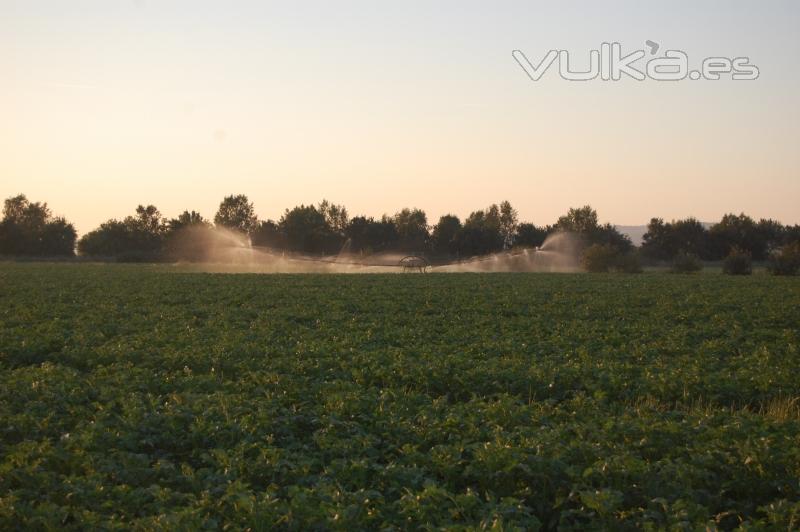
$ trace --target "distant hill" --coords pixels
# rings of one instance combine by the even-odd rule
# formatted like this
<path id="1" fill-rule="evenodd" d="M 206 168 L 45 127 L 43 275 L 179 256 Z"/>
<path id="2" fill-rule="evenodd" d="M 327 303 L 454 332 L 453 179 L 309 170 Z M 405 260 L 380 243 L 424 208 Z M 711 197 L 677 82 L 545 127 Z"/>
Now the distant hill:
<path id="1" fill-rule="evenodd" d="M 615 227 L 619 232 L 628 236 L 634 245 L 639 246 L 642 244 L 644 234 L 647 232 L 647 225 L 635 225 L 633 226 L 617 225 Z M 706 229 L 710 228 L 714 224 L 707 222 L 701 222 Z"/>

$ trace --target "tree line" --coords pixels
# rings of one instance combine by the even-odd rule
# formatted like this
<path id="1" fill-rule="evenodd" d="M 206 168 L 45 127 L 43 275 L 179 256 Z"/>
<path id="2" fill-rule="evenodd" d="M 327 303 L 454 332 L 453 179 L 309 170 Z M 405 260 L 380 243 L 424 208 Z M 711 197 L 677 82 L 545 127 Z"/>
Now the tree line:
<path id="1" fill-rule="evenodd" d="M 718 222 L 708 227 L 693 218 L 668 222 L 653 217 L 639 249 L 612 225 L 599 223 L 597 212 L 589 206 L 570 209 L 552 225 L 541 226 L 519 221 L 517 212 L 507 200 L 473 212 L 463 220 L 452 214 L 442 216 L 431 226 L 424 210 L 410 207 L 379 218 L 363 216 L 350 217 L 344 206 L 325 201 L 315 205 L 302 205 L 286 210 L 279 220 L 259 220 L 252 202 L 244 194 L 224 197 L 212 221 L 195 211 L 185 211 L 175 218 L 165 218 L 154 205 L 138 206 L 133 214 L 121 219 L 108 220 L 78 240 L 74 226 L 61 217 L 53 217 L 46 204 L 30 202 L 23 194 L 5 200 L 0 231 L 0 254 L 38 256 L 80 255 L 118 260 L 193 260 L 194 250 L 178 244 L 187 232 L 200 232 L 213 227 L 225 229 L 248 238 L 252 245 L 314 255 L 335 254 L 343 251 L 365 254 L 393 251 L 418 253 L 449 260 L 485 255 L 515 248 L 541 246 L 549 234 L 561 231 L 573 233 L 580 239 L 587 269 L 606 270 L 615 267 L 634 270 L 641 259 L 651 262 L 673 262 L 691 259 L 710 261 L 722 260 L 733 253 L 744 254 L 756 261 L 768 260 L 785 248 L 800 247 L 800 225 L 788 226 L 767 218 L 757 221 L 744 214 L 727 214 Z"/>
<path id="2" fill-rule="evenodd" d="M 722 260 L 735 248 L 749 252 L 754 260 L 761 261 L 766 260 L 773 251 L 786 245 L 800 240 L 800 225 L 785 226 L 775 220 L 767 219 L 755 220 L 744 214 L 725 214 L 719 222 L 707 227 L 694 218 L 690 218 L 669 222 L 659 218 L 653 218 L 648 225 L 641 248 L 642 255 L 657 260 L 671 260 L 681 253 L 692 254 L 704 260 Z"/>

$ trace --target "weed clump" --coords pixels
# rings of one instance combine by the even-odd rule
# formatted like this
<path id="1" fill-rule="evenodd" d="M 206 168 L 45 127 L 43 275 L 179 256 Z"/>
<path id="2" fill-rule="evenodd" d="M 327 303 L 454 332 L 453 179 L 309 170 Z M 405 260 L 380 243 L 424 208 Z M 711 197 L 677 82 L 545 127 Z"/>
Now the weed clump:
<path id="1" fill-rule="evenodd" d="M 723 273 L 730 275 L 748 275 L 752 274 L 752 261 L 750 252 L 737 247 L 734 247 L 725 259 L 723 263 Z"/>
<path id="2" fill-rule="evenodd" d="M 674 257 L 671 267 L 671 271 L 674 273 L 692 273 L 697 272 L 703 269 L 702 261 L 695 255 L 690 253 L 680 252 Z"/>
<path id="3" fill-rule="evenodd" d="M 788 276 L 797 275 L 800 270 L 800 242 L 794 242 L 772 253 L 769 258 L 767 267 L 768 271 L 774 275 L 786 275 Z"/>

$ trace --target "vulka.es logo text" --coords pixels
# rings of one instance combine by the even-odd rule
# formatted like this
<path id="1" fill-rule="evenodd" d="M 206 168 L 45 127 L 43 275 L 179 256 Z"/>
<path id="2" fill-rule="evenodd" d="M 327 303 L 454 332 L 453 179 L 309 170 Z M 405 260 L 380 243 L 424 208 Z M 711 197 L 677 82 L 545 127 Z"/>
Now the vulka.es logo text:
<path id="1" fill-rule="evenodd" d="M 688 53 L 680 50 L 666 50 L 661 56 L 656 56 L 660 47 L 658 43 L 649 40 L 645 42 L 649 52 L 649 59 L 641 63 L 648 56 L 648 52 L 642 49 L 623 55 L 622 46 L 619 42 L 602 43 L 599 50 L 595 49 L 589 51 L 588 69 L 581 70 L 572 63 L 568 50 L 550 50 L 537 62 L 531 61 L 522 50 L 514 50 L 511 55 L 530 79 L 538 82 L 554 63 L 558 62 L 558 72 L 561 78 L 571 81 L 586 81 L 598 79 L 605 81 L 617 81 L 626 76 L 639 81 L 643 81 L 648 78 L 656 81 L 679 81 L 688 78 L 692 80 L 704 79 L 709 80 L 719 80 L 725 77 L 735 80 L 756 80 L 760 74 L 759 68 L 749 62 L 749 57 L 708 57 L 703 60 L 699 69 L 690 70 Z"/>

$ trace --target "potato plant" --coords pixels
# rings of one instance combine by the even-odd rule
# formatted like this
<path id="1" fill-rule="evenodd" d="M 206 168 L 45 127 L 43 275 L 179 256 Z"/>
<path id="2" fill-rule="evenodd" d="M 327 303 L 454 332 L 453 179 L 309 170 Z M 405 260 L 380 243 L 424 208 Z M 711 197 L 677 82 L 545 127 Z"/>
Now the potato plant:
<path id="1" fill-rule="evenodd" d="M 174 266 L 1 264 L 0 269 L 0 529 L 73 529 L 380 530 L 785 529 L 800 526 L 800 280 L 789 277 L 539 274 L 334 275 L 231 275 L 188 273 Z"/>

